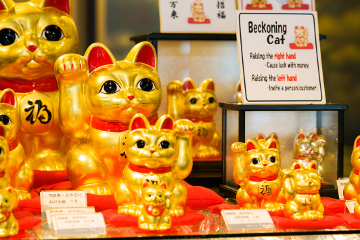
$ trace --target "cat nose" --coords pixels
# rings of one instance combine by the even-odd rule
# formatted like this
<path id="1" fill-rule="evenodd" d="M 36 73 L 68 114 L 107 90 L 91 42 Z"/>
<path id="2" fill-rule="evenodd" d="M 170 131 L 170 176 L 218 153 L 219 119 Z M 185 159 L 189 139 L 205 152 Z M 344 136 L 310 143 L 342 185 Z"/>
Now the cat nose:
<path id="1" fill-rule="evenodd" d="M 30 52 L 33 52 L 38 48 L 34 45 L 30 45 L 27 47 Z"/>
<path id="2" fill-rule="evenodd" d="M 128 95 L 127 98 L 131 100 L 135 98 L 134 97 L 133 95 Z"/>
<path id="3" fill-rule="evenodd" d="M 150 150 L 150 152 L 152 155 L 155 151 L 154 150 Z"/>
<path id="4" fill-rule="evenodd" d="M 269 164 L 263 164 L 263 166 L 267 166 Z"/>

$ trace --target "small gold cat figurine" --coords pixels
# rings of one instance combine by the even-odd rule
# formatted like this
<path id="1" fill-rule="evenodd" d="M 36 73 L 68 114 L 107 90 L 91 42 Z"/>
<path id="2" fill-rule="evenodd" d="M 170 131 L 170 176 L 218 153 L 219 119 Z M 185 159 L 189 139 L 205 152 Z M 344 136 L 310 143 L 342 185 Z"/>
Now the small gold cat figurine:
<path id="1" fill-rule="evenodd" d="M 71 0 L 34 0 L 26 1 L 0 0 L 0 90 L 10 88 L 14 90 L 18 101 L 20 128 L 18 135 L 18 140 L 24 148 L 28 164 L 34 169 L 48 171 L 65 170 L 65 159 L 66 153 L 65 148 L 68 138 L 61 132 L 58 113 L 59 105 L 59 96 L 58 87 L 54 72 L 54 64 L 57 58 L 64 54 L 77 52 L 78 46 L 78 36 L 74 21 L 71 16 Z"/>
<path id="2" fill-rule="evenodd" d="M 68 54 L 61 57 L 55 62 L 55 71 L 59 83 L 60 99 L 60 114 L 61 128 L 67 136 L 78 139 L 80 143 L 71 148 L 67 155 L 67 172 L 74 189 L 83 190 L 89 193 L 104 195 L 112 193 L 112 189 L 121 176 L 125 164 L 118 160 L 119 156 L 118 147 L 119 136 L 128 130 L 130 121 L 136 113 L 143 113 L 151 123 L 155 123 L 157 119 L 157 111 L 161 102 L 161 85 L 157 70 L 157 63 L 155 50 L 149 42 L 142 42 L 132 48 L 125 60 L 117 62 L 109 50 L 101 43 L 92 44 L 87 50 L 84 57 L 76 54 Z"/>
<path id="3" fill-rule="evenodd" d="M 12 191 L 11 187 L 10 187 L 6 189 L 0 189 L 0 237 L 7 237 L 17 235 L 19 230 L 19 225 L 16 219 L 13 214 L 17 206 L 17 196 L 15 191 Z"/>
<path id="4" fill-rule="evenodd" d="M 14 92 L 10 89 L 5 89 L 0 95 L 0 126 L 4 129 L 9 148 L 9 160 L 6 169 L 7 174 L 8 174 L 14 191 L 16 191 L 18 196 L 20 200 L 23 199 L 31 198 L 30 191 L 31 191 L 34 179 L 34 174 L 32 169 L 25 162 L 25 154 L 24 149 L 18 141 L 17 135 L 19 128 L 20 123 L 18 113 L 18 105 L 16 97 Z"/>
<path id="5" fill-rule="evenodd" d="M 295 40 L 294 42 L 296 46 L 301 47 L 306 47 L 308 44 L 308 29 L 302 26 L 298 27 L 299 26 L 295 26 Z"/>
<path id="6" fill-rule="evenodd" d="M 119 153 L 126 153 L 126 158 L 128 162 L 123 172 L 122 178 L 115 187 L 115 199 L 118 206 L 118 213 L 133 216 L 139 216 L 143 206 L 141 199 L 144 177 L 152 173 L 157 175 L 160 180 L 152 179 L 154 182 L 158 182 L 166 184 L 167 188 L 174 196 L 171 206 L 170 211 L 171 216 L 184 216 L 184 208 L 187 198 L 187 190 L 184 184 L 181 180 L 187 177 L 191 172 L 193 163 L 191 153 L 191 138 L 194 130 L 194 126 L 192 122 L 185 119 L 181 119 L 174 122 L 172 118 L 168 115 L 162 115 L 153 127 L 151 126 L 147 118 L 141 114 L 136 114 L 130 122 L 129 131 L 126 137 L 120 138 L 119 145 Z"/>
<path id="7" fill-rule="evenodd" d="M 359 193 L 359 180 L 360 160 L 360 136 L 359 136 L 354 140 L 353 151 L 351 157 L 351 163 L 353 167 L 353 169 L 350 174 L 349 179 L 349 181 L 345 186 L 343 191 L 345 200 L 356 200 Z"/>
<path id="8" fill-rule="evenodd" d="M 300 163 L 294 162 L 290 169 L 283 169 L 284 177 L 284 193 L 286 200 L 284 212 L 284 217 L 289 218 L 296 220 L 319 220 L 323 219 L 324 208 L 320 197 L 319 192 L 321 185 L 320 179 L 317 171 L 315 163 L 309 163 L 305 169 Z"/>
<path id="9" fill-rule="evenodd" d="M 172 116 L 175 119 L 179 119 L 183 118 L 191 120 L 194 124 L 196 129 L 192 142 L 193 150 L 193 158 L 215 158 L 220 156 L 220 153 L 218 149 L 220 144 L 220 137 L 216 130 L 216 125 L 213 117 L 217 109 L 217 99 L 215 95 L 215 87 L 214 82 L 210 79 L 205 79 L 197 89 L 191 78 L 187 78 L 182 82 L 175 80 L 170 82 L 167 89 L 168 93 L 168 114 Z"/>
<path id="10" fill-rule="evenodd" d="M 142 209 L 138 219 L 138 225 L 140 229 L 153 231 L 160 230 L 169 230 L 171 227 L 171 217 L 169 213 L 169 209 L 171 208 L 172 202 L 171 203 L 172 193 L 167 190 L 167 186 L 165 183 L 161 183 L 160 177 L 150 172 L 149 176 L 147 175 L 144 176 L 143 185 L 141 196 L 142 203 L 144 207 Z"/>
<path id="11" fill-rule="evenodd" d="M 270 135 L 269 138 L 265 138 L 263 134 L 259 134 L 256 139 L 248 139 L 245 143 L 237 142 L 232 144 L 231 149 L 234 161 L 234 181 L 241 186 L 238 191 L 236 197 L 237 202 L 240 208 L 253 209 L 258 209 L 262 208 L 272 212 L 282 214 L 284 205 L 281 200 L 282 183 L 282 179 L 280 175 L 281 171 L 280 172 L 281 165 L 278 140 Z M 277 137 L 276 133 L 272 135 Z"/>

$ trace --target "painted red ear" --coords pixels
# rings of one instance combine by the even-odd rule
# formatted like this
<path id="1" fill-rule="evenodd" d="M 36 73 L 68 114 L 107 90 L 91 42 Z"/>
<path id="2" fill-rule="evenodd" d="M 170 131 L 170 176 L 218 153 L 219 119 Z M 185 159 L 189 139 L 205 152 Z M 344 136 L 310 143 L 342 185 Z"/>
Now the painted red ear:
<path id="1" fill-rule="evenodd" d="M 172 130 L 173 128 L 173 122 L 171 118 L 167 118 L 167 120 L 166 118 L 162 124 L 161 129 L 167 129 Z"/>
<path id="2" fill-rule="evenodd" d="M 210 82 L 207 87 L 207 89 L 209 89 L 213 91 L 215 91 L 215 87 L 214 82 Z"/>
<path id="3" fill-rule="evenodd" d="M 12 188 L 8 188 L 7 191 L 10 193 L 12 193 Z"/>
<path id="4" fill-rule="evenodd" d="M 256 149 L 253 143 L 251 142 L 250 141 L 247 145 L 247 151 L 249 151 L 255 149 Z"/>
<path id="5" fill-rule="evenodd" d="M 312 164 L 311 168 L 315 170 L 318 170 L 316 168 L 316 164 Z"/>
<path id="6" fill-rule="evenodd" d="M 13 92 L 9 91 L 7 91 L 2 97 L 0 100 L 0 103 L 4 103 L 9 104 L 13 106 L 15 106 L 15 97 Z"/>
<path id="7" fill-rule="evenodd" d="M 195 87 L 191 81 L 185 81 L 183 84 L 183 90 L 186 91 L 193 89 L 195 89 Z"/>
<path id="8" fill-rule="evenodd" d="M 241 84 L 239 82 L 237 91 L 240 92 L 241 92 Z"/>
<path id="9" fill-rule="evenodd" d="M 305 137 L 306 136 L 302 133 L 299 134 L 297 139 L 299 140 L 300 139 L 304 139 Z"/>
<path id="10" fill-rule="evenodd" d="M 360 146 L 360 138 L 358 138 L 356 142 L 356 148 Z"/>
<path id="11" fill-rule="evenodd" d="M 297 164 L 294 166 L 294 170 L 298 170 L 302 168 L 301 167 L 299 164 Z"/>
<path id="12" fill-rule="evenodd" d="M 3 127 L 1 125 L 0 127 L 0 136 L 5 137 L 5 132 Z"/>
<path id="13" fill-rule="evenodd" d="M 277 149 L 277 143 L 274 141 L 272 141 L 269 146 L 268 149 Z"/>
<path id="14" fill-rule="evenodd" d="M 312 139 L 317 140 L 318 140 L 318 135 L 317 134 L 313 134 L 312 137 Z"/>
<path id="15" fill-rule="evenodd" d="M 262 135 L 258 135 L 258 140 L 263 139 L 264 139 L 264 136 Z"/>
<path id="16" fill-rule="evenodd" d="M 114 63 L 111 57 L 107 51 L 107 50 L 100 46 L 94 46 L 90 51 L 88 55 L 88 60 L 87 58 L 89 73 L 90 73 L 101 66 L 114 64 Z"/>
<path id="17" fill-rule="evenodd" d="M 274 134 L 273 137 L 274 139 L 278 139 L 278 135 L 276 134 Z"/>
<path id="18" fill-rule="evenodd" d="M 151 67 L 155 68 L 156 66 L 156 56 L 152 48 L 148 45 L 144 45 L 138 53 L 137 57 L 135 62 L 139 62 L 144 63 L 151 66 Z"/>
<path id="19" fill-rule="evenodd" d="M 70 15 L 70 4 L 69 0 L 46 0 L 45 6 L 43 7 L 53 7 L 58 9 Z"/>
<path id="20" fill-rule="evenodd" d="M 13 8 L 15 4 L 14 1 L 10 0 L 5 1 L 3 0 L 1 1 L 0 2 L 0 10 L 8 10 L 12 8 L 12 6 Z"/>
<path id="21" fill-rule="evenodd" d="M 144 121 L 145 120 L 140 117 L 137 117 L 132 121 L 131 130 L 140 129 L 146 129 L 146 125 Z"/>
<path id="22" fill-rule="evenodd" d="M 159 185 L 165 189 L 167 189 L 166 183 L 163 183 Z"/>
<path id="23" fill-rule="evenodd" d="M 145 188 L 149 185 L 148 182 L 144 182 L 146 183 L 143 183 L 143 188 Z"/>

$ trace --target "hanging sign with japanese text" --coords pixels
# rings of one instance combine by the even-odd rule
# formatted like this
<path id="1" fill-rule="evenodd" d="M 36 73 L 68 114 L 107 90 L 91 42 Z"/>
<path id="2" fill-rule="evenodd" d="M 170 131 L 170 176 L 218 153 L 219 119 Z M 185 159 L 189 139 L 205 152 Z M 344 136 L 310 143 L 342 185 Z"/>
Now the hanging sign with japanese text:
<path id="1" fill-rule="evenodd" d="M 159 0 L 160 26 L 161 32 L 166 33 L 210 33 L 235 33 L 235 0 Z"/>
<path id="2" fill-rule="evenodd" d="M 271 11 L 237 11 L 237 36 L 238 50 L 243 102 L 245 104 L 326 104 L 319 44 L 319 36 L 316 12 L 302 12 L 298 11 L 294 12 L 284 11 L 279 12 Z"/>
<path id="3" fill-rule="evenodd" d="M 290 10 L 315 11 L 315 0 L 262 0 L 238 0 L 238 9 L 241 10 Z"/>

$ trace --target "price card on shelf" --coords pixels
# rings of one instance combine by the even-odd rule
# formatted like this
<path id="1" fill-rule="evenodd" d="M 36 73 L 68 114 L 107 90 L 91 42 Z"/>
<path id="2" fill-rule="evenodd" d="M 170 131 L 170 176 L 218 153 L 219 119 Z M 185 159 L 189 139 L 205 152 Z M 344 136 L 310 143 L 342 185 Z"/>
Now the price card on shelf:
<path id="1" fill-rule="evenodd" d="M 319 44 L 319 36 L 316 12 L 263 11 L 237 11 L 237 33 L 238 53 L 240 70 L 242 95 L 244 104 L 324 104 L 326 103 Z"/>
<path id="2" fill-rule="evenodd" d="M 98 235 L 102 235 L 106 234 L 106 229 L 104 219 L 102 213 L 93 213 L 91 214 L 84 214 L 62 215 L 56 215 L 52 216 L 53 227 L 56 235 L 82 235 L 87 234 Z"/>
<path id="3" fill-rule="evenodd" d="M 162 32 L 181 33 L 235 33 L 235 0 L 159 0 L 160 26 Z"/>
<path id="4" fill-rule="evenodd" d="M 52 228 L 52 216 L 57 215 L 61 215 L 76 214 L 95 213 L 95 208 L 92 206 L 88 207 L 72 208 L 57 208 L 47 209 L 46 212 L 46 217 L 49 228 Z"/>
<path id="5" fill-rule="evenodd" d="M 349 182 L 349 178 L 341 178 L 343 179 L 339 179 L 337 180 L 338 192 L 339 198 L 340 200 L 344 200 L 344 196 L 343 192 L 345 185 Z"/>
<path id="6" fill-rule="evenodd" d="M 46 219 L 46 210 L 52 208 L 66 208 L 83 207 L 87 207 L 87 202 L 86 193 L 83 191 L 41 191 L 40 193 L 41 205 L 41 214 L 43 219 Z"/>
<path id="7" fill-rule="evenodd" d="M 298 1 L 290 0 L 279 0 L 275 1 L 263 0 L 238 0 L 238 9 L 241 10 L 300 10 L 315 11 L 315 0 L 296 0 Z"/>
<path id="8" fill-rule="evenodd" d="M 347 200 L 345 203 L 345 204 L 347 208 L 350 213 L 354 213 L 354 209 L 357 202 L 358 201 L 352 200 Z"/>
<path id="9" fill-rule="evenodd" d="M 254 210 L 222 210 L 221 213 L 228 231 L 236 230 L 241 229 L 254 229 L 271 228 L 275 227 L 273 222 L 267 210 L 261 209 Z"/>

